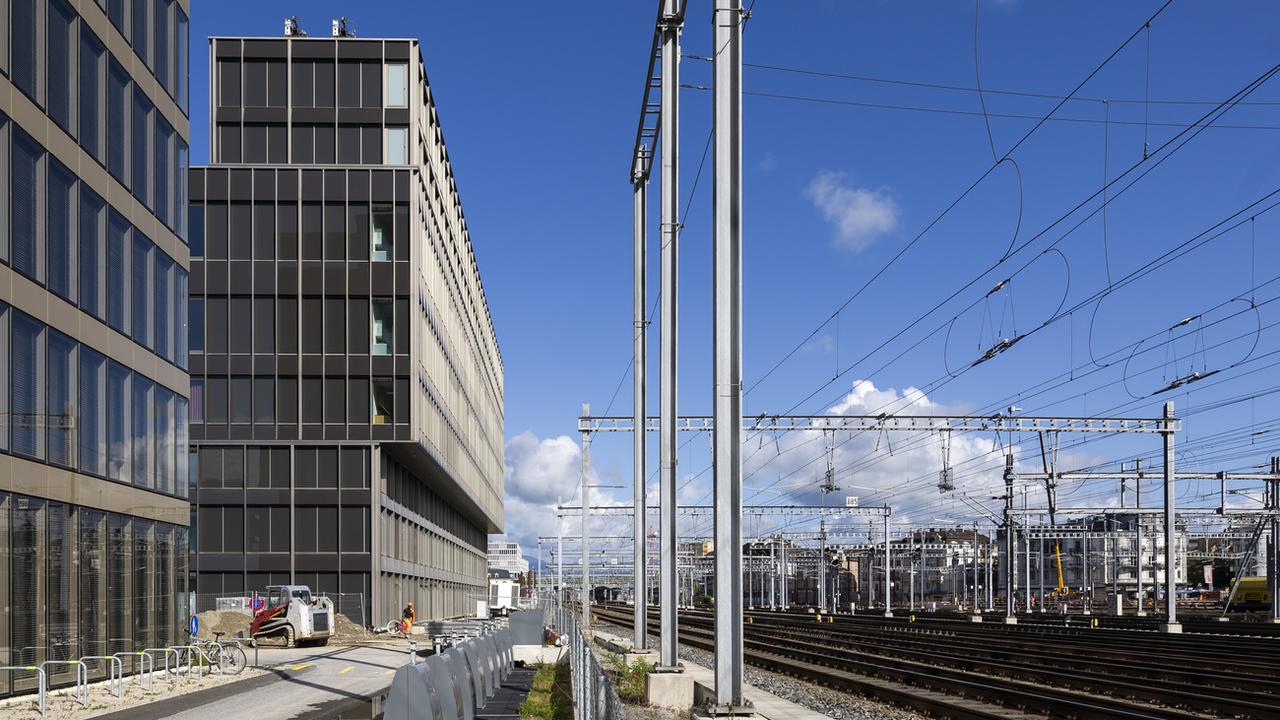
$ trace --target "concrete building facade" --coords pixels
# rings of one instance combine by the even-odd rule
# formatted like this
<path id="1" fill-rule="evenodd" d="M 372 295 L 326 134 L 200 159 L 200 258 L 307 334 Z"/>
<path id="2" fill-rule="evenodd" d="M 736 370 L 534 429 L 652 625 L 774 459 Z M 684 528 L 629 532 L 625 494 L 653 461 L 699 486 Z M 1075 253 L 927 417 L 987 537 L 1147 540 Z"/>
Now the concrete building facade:
<path id="1" fill-rule="evenodd" d="M 178 643 L 187 608 L 188 467 L 186 306 L 188 257 L 185 179 L 188 154 L 188 0 L 0 0 L 0 606 L 0 666 L 24 666 Z M 36 672 L 0 674 L 0 696 L 36 688 Z M 74 666 L 51 666 L 51 682 L 74 677 Z M 91 680 L 105 675 L 102 665 L 89 665 Z"/>
<path id="2" fill-rule="evenodd" d="M 431 91 L 416 39 L 288 38 L 211 37 L 211 165 L 191 170 L 192 270 L 190 310 L 195 541 L 192 559 L 201 604 L 211 605 L 215 596 L 253 592 L 275 582 L 305 583 L 317 592 L 340 593 L 339 608 L 358 621 L 382 624 L 412 600 L 421 619 L 465 614 L 486 594 L 487 534 L 503 529 L 503 367 Z"/>

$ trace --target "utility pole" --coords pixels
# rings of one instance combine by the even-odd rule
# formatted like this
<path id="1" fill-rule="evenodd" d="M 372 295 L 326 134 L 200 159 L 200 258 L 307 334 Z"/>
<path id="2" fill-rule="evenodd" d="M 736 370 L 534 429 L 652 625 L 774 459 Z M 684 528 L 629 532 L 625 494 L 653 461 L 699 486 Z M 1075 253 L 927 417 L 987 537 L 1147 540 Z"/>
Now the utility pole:
<path id="1" fill-rule="evenodd" d="M 556 565 L 557 581 L 556 587 L 557 601 L 557 605 L 563 605 L 564 597 L 563 572 L 563 528 L 564 524 L 563 515 L 558 512 L 557 517 L 557 535 Z M 557 502 L 557 510 L 562 503 L 562 498 L 558 497 Z"/>
<path id="2" fill-rule="evenodd" d="M 776 541 L 770 541 L 770 571 L 769 594 L 769 602 L 770 610 L 776 610 L 777 562 L 776 545 Z"/>
<path id="3" fill-rule="evenodd" d="M 647 258 L 647 157 L 638 158 L 632 173 L 633 193 L 633 409 L 635 430 L 632 434 L 633 444 L 633 560 L 634 582 L 633 652 L 641 652 L 648 647 L 647 613 L 646 490 L 646 406 L 647 320 L 646 316 L 647 296 L 646 278 Z M 640 151 L 646 157 L 651 149 L 643 145 Z"/>
<path id="4" fill-rule="evenodd" d="M 715 705 L 718 713 L 736 713 L 748 705 L 743 694 L 742 558 L 742 425 L 742 207 L 741 136 L 742 10 L 739 0 L 715 0 L 713 19 L 714 124 L 713 243 L 714 430 L 713 485 L 715 509 Z"/>
<path id="5" fill-rule="evenodd" d="M 892 606 L 891 581 L 890 519 L 891 509 L 886 505 L 883 516 L 884 520 L 884 599 L 885 607 L 883 616 L 887 618 L 893 617 Z"/>
<path id="6" fill-rule="evenodd" d="M 1014 579 L 1016 574 L 1015 567 L 1016 560 L 1015 551 L 1013 511 L 1013 486 L 1014 474 L 1013 469 L 1014 459 L 1012 454 L 1006 454 L 1004 477 L 1005 482 L 1004 505 L 1004 519 L 1005 541 L 1004 563 L 1006 592 L 1005 597 L 1005 624 L 1017 624 L 1014 605 Z"/>
<path id="7" fill-rule="evenodd" d="M 582 628 L 584 632 L 590 632 L 590 608 L 592 597 L 590 582 L 589 526 L 590 488 L 589 474 L 590 468 L 590 433 L 585 430 L 582 434 L 582 462 L 581 493 L 582 497 L 581 520 L 581 539 L 582 587 Z M 589 404 L 585 403 L 582 406 L 582 416 L 589 416 L 590 412 Z"/>
<path id="8" fill-rule="evenodd" d="M 1023 529 L 1024 549 L 1024 561 L 1025 565 L 1024 580 L 1024 610 L 1030 614 L 1032 607 L 1031 574 L 1031 552 L 1029 528 Z M 1027 509 L 1027 486 L 1023 485 L 1022 490 L 1024 516 Z"/>
<path id="9" fill-rule="evenodd" d="M 1164 406 L 1165 428 L 1162 432 L 1164 459 L 1164 493 L 1165 587 L 1166 617 L 1160 628 L 1163 632 L 1180 633 L 1182 629 L 1177 620 L 1176 599 L 1177 580 L 1176 575 L 1177 558 L 1176 539 L 1176 498 L 1174 456 L 1175 431 L 1173 430 L 1174 406 L 1173 401 L 1167 401 Z"/>
<path id="10" fill-rule="evenodd" d="M 1271 623 L 1280 623 L 1280 518 L 1276 517 L 1280 510 L 1280 479 L 1274 479 L 1269 482 L 1271 488 L 1270 497 L 1270 507 L 1272 511 L 1272 516 L 1270 522 L 1270 538 L 1269 547 L 1270 561 L 1268 570 L 1269 586 L 1271 597 Z M 1271 457 L 1271 473 L 1280 477 L 1280 457 Z"/>
<path id="11" fill-rule="evenodd" d="M 827 613 L 826 569 L 826 541 L 825 518 L 820 519 L 820 545 L 818 559 L 818 588 L 819 592 L 818 603 L 818 611 L 821 613 Z"/>
<path id="12" fill-rule="evenodd" d="M 660 668 L 678 671 L 676 608 L 678 600 L 677 553 L 677 322 L 678 318 L 677 289 L 678 246 L 680 225 L 678 188 L 679 88 L 680 34 L 683 22 L 681 0 L 665 0 L 661 24 L 662 59 L 661 136 L 661 249 L 660 372 L 660 524 L 661 550 L 660 611 Z"/>
<path id="13" fill-rule="evenodd" d="M 1137 610 L 1135 615 L 1141 617 L 1146 616 L 1145 603 L 1146 594 L 1143 576 L 1143 562 L 1144 558 L 1142 516 L 1139 512 L 1134 514 L 1136 551 L 1135 573 L 1137 584 Z M 1137 458 L 1134 467 L 1136 476 L 1134 480 L 1135 509 L 1141 509 L 1141 483 L 1142 475 L 1140 458 Z"/>

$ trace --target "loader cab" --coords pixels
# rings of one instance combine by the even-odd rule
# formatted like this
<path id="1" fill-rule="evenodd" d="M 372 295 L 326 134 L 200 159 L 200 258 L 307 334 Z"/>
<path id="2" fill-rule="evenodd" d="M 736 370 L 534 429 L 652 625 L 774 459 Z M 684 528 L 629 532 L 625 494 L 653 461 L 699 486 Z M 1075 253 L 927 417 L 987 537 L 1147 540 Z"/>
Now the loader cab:
<path id="1" fill-rule="evenodd" d="M 297 598 L 306 605 L 312 604 L 312 596 L 309 587 L 300 585 L 270 585 L 266 589 L 268 607 L 277 607 L 288 604 L 292 598 Z"/>

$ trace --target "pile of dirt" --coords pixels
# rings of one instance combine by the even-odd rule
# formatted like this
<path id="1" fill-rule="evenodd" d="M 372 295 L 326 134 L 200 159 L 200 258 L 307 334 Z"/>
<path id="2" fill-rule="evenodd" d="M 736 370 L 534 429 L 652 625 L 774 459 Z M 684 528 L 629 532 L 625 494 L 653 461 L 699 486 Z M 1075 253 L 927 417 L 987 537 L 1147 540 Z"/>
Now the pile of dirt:
<path id="1" fill-rule="evenodd" d="M 236 637 L 248 635 L 251 622 L 250 616 L 240 611 L 228 610 L 230 611 L 206 611 L 198 614 L 199 622 L 199 629 L 198 638 L 213 640 L 215 631 L 222 633 L 222 639 L 229 639 Z"/>
<path id="2" fill-rule="evenodd" d="M 348 617 L 341 613 L 335 613 L 334 620 L 334 635 L 329 641 L 336 643 L 356 643 L 372 639 L 374 635 L 366 629 L 352 622 Z"/>

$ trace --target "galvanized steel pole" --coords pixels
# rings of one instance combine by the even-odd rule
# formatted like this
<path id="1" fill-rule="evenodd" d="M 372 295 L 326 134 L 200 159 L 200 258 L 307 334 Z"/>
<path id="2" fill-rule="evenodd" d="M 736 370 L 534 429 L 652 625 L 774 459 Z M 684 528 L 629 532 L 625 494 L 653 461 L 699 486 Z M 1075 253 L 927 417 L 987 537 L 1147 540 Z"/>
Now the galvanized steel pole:
<path id="1" fill-rule="evenodd" d="M 1280 520 L 1273 514 L 1270 523 L 1270 540 L 1269 544 L 1270 564 L 1268 569 L 1269 587 L 1271 598 L 1271 622 L 1280 624 Z M 1280 480 L 1271 480 L 1270 507 L 1274 513 L 1280 510 Z M 1271 460 L 1271 472 L 1276 475 L 1280 475 L 1280 458 L 1274 457 Z"/>
<path id="2" fill-rule="evenodd" d="M 581 520 L 581 538 L 582 588 L 582 626 L 584 632 L 590 632 L 590 606 L 592 599 L 590 580 L 589 508 L 591 504 L 589 475 L 590 467 L 590 432 L 582 432 L 582 466 L 581 491 L 582 497 Z M 589 405 L 584 403 L 582 407 L 582 416 L 589 416 Z"/>
<path id="3" fill-rule="evenodd" d="M 677 485 L 677 274 L 679 229 L 678 168 L 680 33 L 683 21 L 680 0 L 666 0 L 661 22 L 662 26 L 661 177 L 661 270 L 660 351 L 660 542 L 661 546 L 660 611 L 660 668 L 676 668 L 678 664 L 676 614 L 679 590 L 677 572 Z"/>
<path id="4" fill-rule="evenodd" d="M 633 650 L 639 651 L 648 647 L 647 615 L 646 516 L 646 352 L 647 320 L 646 316 L 647 216 L 647 177 L 638 170 L 633 177 L 633 316 L 634 326 L 633 349 L 633 408 L 634 416 L 633 447 L 633 557 L 634 585 Z"/>
<path id="5" fill-rule="evenodd" d="M 884 611 L 883 616 L 887 618 L 893 617 L 892 606 L 891 581 L 891 561 L 890 538 L 890 516 L 891 512 L 890 508 L 886 506 L 884 510 L 884 562 L 885 566 L 884 575 Z"/>
<path id="6" fill-rule="evenodd" d="M 713 466 L 715 565 L 715 706 L 728 711 L 743 707 L 742 546 L 742 312 L 741 65 L 742 10 L 739 0 L 716 0 L 712 17 L 714 58 L 713 132 L 714 136 L 713 231 L 713 371 L 714 395 Z"/>
<path id="7" fill-rule="evenodd" d="M 1162 631 L 1176 633 L 1181 632 L 1181 626 L 1177 621 L 1176 598 L 1177 579 L 1176 574 L 1177 559 L 1176 538 L 1176 510 L 1175 465 L 1174 448 L 1175 440 L 1173 427 L 1174 405 L 1171 400 L 1164 404 L 1164 418 L 1166 422 L 1166 429 L 1162 432 L 1164 456 L 1164 494 L 1165 584 L 1166 618 L 1161 627 Z"/>
<path id="8" fill-rule="evenodd" d="M 1144 560 L 1142 514 L 1134 514 L 1135 530 L 1136 562 L 1135 574 L 1137 583 L 1137 609 L 1135 614 L 1140 617 L 1147 615 L 1144 606 L 1146 594 L 1143 576 L 1143 558 Z M 1135 508 L 1141 508 L 1141 458 L 1135 461 L 1135 472 L 1137 476 L 1134 481 L 1135 493 Z"/>
<path id="9" fill-rule="evenodd" d="M 1016 619 L 1014 603 L 1015 555 L 1013 508 L 1013 454 L 1007 454 L 1005 458 L 1005 467 L 1004 478 L 1005 482 L 1004 515 L 1005 545 L 1003 563 L 1005 578 L 1005 616 L 1004 623 L 1009 624 L 1016 624 Z"/>

